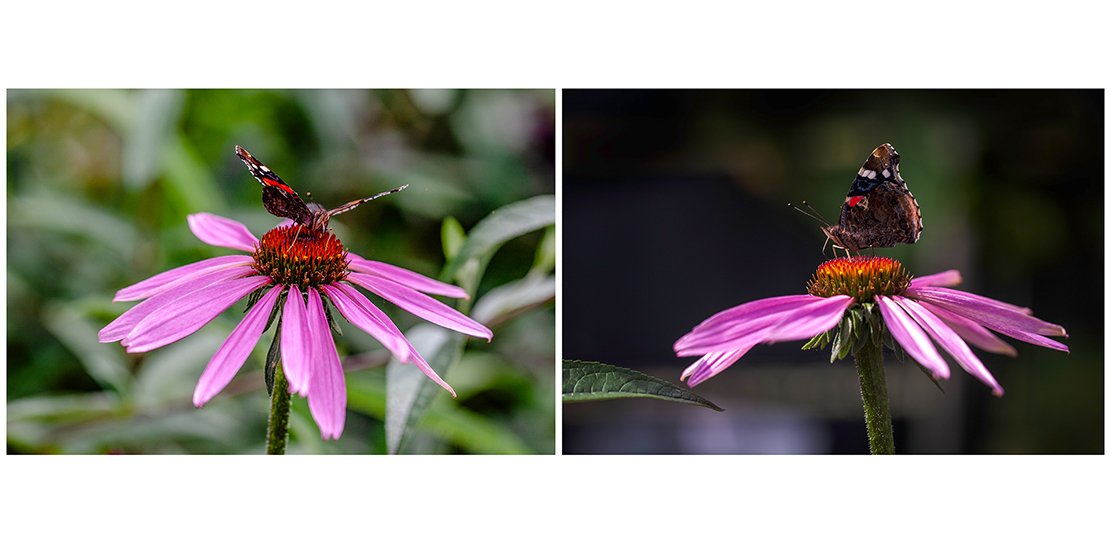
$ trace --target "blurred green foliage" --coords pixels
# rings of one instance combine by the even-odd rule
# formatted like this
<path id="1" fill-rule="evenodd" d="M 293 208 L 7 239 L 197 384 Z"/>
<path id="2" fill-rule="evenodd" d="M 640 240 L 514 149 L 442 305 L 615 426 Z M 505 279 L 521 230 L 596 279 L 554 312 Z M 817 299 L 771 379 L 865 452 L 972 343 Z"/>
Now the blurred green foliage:
<path id="1" fill-rule="evenodd" d="M 475 224 L 504 205 L 554 193 L 555 91 L 422 91 L 8 90 L 7 137 L 7 413 L 8 453 L 262 453 L 268 405 L 261 369 L 272 328 L 228 388 L 200 410 L 191 405 L 192 392 L 203 366 L 242 316 L 244 301 L 193 335 L 154 352 L 130 355 L 118 343 L 98 344 L 96 331 L 134 304 L 110 302 L 115 291 L 160 272 L 231 251 L 200 243 L 184 225 L 187 214 L 208 211 L 244 222 L 257 236 L 279 222 L 262 208 L 260 187 L 234 155 L 235 144 L 247 148 L 301 193 L 328 207 L 408 183 L 406 191 L 362 206 L 331 221 L 333 229 L 351 252 L 439 278 L 446 261 L 441 237 L 450 226 L 458 250 Z M 446 376 L 460 396 L 436 395 L 405 451 L 429 453 L 552 453 L 554 449 L 554 244 L 549 227 L 515 235 L 490 255 L 471 302 L 477 311 L 488 293 L 514 289 L 530 292 L 526 302 L 484 309 L 495 336 L 493 342 L 471 341 Z M 341 440 L 324 443 L 303 399 L 295 397 L 289 453 L 386 453 L 384 367 L 390 356 L 374 339 L 340 320 L 345 334 L 336 338 L 348 379 L 348 422 Z M 374 298 L 403 331 L 422 321 Z"/>

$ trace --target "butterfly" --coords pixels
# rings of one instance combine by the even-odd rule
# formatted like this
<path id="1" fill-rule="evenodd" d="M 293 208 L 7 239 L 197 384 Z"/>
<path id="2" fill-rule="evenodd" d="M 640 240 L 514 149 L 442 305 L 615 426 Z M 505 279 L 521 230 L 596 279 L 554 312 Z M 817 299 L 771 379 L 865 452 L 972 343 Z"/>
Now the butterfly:
<path id="1" fill-rule="evenodd" d="M 900 243 L 914 244 L 917 240 L 923 228 L 919 205 L 901 177 L 898 169 L 899 155 L 891 145 L 885 143 L 874 150 L 859 171 L 845 199 L 838 225 L 822 227 L 824 234 L 837 245 L 846 250 L 858 251 L 868 248 L 892 247 Z"/>
<path id="2" fill-rule="evenodd" d="M 266 166 L 237 144 L 235 153 L 247 166 L 253 177 L 263 185 L 263 202 L 266 209 L 273 215 L 291 219 L 303 228 L 313 232 L 326 232 L 331 217 L 351 210 L 361 204 L 404 189 L 409 184 L 366 198 L 352 201 L 334 209 L 329 210 L 317 204 L 306 204 L 291 187 Z"/>

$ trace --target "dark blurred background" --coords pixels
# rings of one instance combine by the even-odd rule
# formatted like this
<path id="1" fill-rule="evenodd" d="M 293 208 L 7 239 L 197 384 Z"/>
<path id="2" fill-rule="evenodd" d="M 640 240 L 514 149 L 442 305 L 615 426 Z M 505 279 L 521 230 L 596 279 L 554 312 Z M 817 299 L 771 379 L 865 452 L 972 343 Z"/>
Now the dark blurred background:
<path id="1" fill-rule="evenodd" d="M 119 343 L 97 344 L 96 331 L 135 303 L 109 303 L 116 290 L 174 267 L 234 251 L 205 245 L 187 229 L 185 215 L 206 210 L 242 222 L 258 237 L 280 221 L 262 208 L 261 188 L 234 153 L 235 144 L 245 147 L 298 191 L 329 207 L 409 183 L 409 188 L 332 219 L 331 226 L 351 252 L 437 277 L 445 260 L 440 232 L 445 218 L 456 217 L 467 232 L 489 213 L 512 202 L 555 192 L 555 94 L 553 90 L 270 90 L 7 90 L 7 440 L 9 453 L 262 453 L 268 406 L 261 368 L 273 331 L 267 332 L 233 383 L 203 409 L 193 409 L 190 396 L 205 364 L 242 316 L 244 301 L 190 337 L 147 354 L 127 355 Z M 495 341 L 470 342 L 462 361 L 446 378 L 459 394 L 458 401 L 439 395 L 425 424 L 434 423 L 411 443 L 415 452 L 552 453 L 554 449 L 554 302 L 494 325 Z M 384 366 L 388 355 L 374 339 L 340 319 L 345 335 L 335 337 L 348 372 L 349 414 L 341 440 L 323 444 L 302 399 L 295 397 L 290 452 L 383 452 Z M 495 254 L 480 285 L 474 308 L 492 288 L 521 281 L 542 259 L 552 228 L 512 239 Z M 403 331 L 423 321 L 373 296 Z"/>
<path id="2" fill-rule="evenodd" d="M 999 399 L 947 357 L 953 376 L 938 390 L 916 366 L 885 356 L 898 453 L 1104 453 L 1104 183 L 1104 94 L 1102 90 L 752 91 L 565 90 L 563 94 L 562 357 L 629 367 L 675 383 L 692 358 L 676 358 L 670 347 L 679 337 L 715 312 L 755 299 L 802 293 L 817 266 L 831 255 L 819 223 L 786 207 L 807 200 L 829 221 L 834 221 L 856 172 L 874 148 L 888 141 L 901 154 L 901 174 L 921 206 L 924 229 L 917 244 L 876 251 L 899 260 L 916 276 L 958 269 L 965 281 L 957 288 L 1033 309 L 1035 316 L 1067 328 L 1069 355 L 1002 337 L 1018 350 L 1017 359 L 973 349 L 1007 392 Z M 647 399 L 563 404 L 563 453 L 868 453 L 857 375 L 851 358 L 830 365 L 828 351 L 801 351 L 801 341 L 754 348 L 732 367 L 694 389 L 725 412 Z"/>

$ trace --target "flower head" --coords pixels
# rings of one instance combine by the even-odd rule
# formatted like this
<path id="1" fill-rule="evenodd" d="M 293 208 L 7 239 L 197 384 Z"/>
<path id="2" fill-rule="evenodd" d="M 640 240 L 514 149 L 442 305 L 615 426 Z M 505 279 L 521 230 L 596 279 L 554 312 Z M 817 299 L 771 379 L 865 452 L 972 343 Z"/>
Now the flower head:
<path id="1" fill-rule="evenodd" d="M 713 315 L 677 341 L 674 346 L 677 356 L 703 356 L 684 371 L 681 378 L 693 386 L 728 368 L 756 344 L 793 340 L 812 339 L 808 346 L 834 342 L 834 354 L 843 357 L 866 341 L 896 343 L 935 379 L 948 379 L 951 371 L 933 344 L 940 345 L 962 368 L 992 388 L 994 395 L 1001 396 L 1004 390 L 966 344 L 970 343 L 987 351 L 1015 356 L 1017 352 L 988 329 L 1025 342 L 1068 352 L 1068 347 L 1046 336 L 1067 336 L 1064 328 L 1032 317 L 1032 310 L 949 288 L 962 282 L 957 270 L 912 279 L 893 258 L 873 257 L 836 258 L 821 265 L 808 286 L 809 294 L 778 297 L 749 302 Z"/>
<path id="2" fill-rule="evenodd" d="M 205 213 L 188 216 L 189 229 L 205 243 L 247 251 L 252 255 L 229 255 L 201 261 L 168 271 L 118 291 L 113 301 L 142 301 L 99 331 L 100 342 L 120 341 L 130 353 L 146 352 L 174 342 L 192 334 L 244 297 L 251 296 L 253 305 L 206 366 L 195 389 L 193 403 L 200 408 L 232 380 L 260 339 L 276 306 L 280 306 L 280 354 L 291 391 L 308 398 L 310 410 L 325 439 L 339 439 L 345 424 L 346 390 L 343 372 L 331 333 L 326 299 L 349 321 L 379 340 L 399 361 L 414 363 L 432 380 L 456 395 L 410 344 L 391 320 L 351 284 L 363 287 L 423 319 L 465 334 L 490 339 L 493 333 L 484 326 L 425 294 L 466 297 L 465 290 L 383 262 L 371 261 L 348 252 L 330 231 L 311 230 L 296 224 L 273 228 L 258 241 L 240 222 Z"/>

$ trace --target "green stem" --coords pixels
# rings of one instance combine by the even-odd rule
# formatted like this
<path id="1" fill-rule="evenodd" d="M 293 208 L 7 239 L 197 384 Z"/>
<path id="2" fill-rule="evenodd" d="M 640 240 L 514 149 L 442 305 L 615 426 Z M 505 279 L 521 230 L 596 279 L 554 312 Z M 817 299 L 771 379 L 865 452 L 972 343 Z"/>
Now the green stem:
<path id="1" fill-rule="evenodd" d="M 855 356 L 861 387 L 870 446 L 872 454 L 895 454 L 892 427 L 883 361 L 883 345 L 876 345 L 870 341 L 865 341 L 863 346 Z"/>
<path id="2" fill-rule="evenodd" d="M 267 455 L 283 455 L 285 451 L 288 435 L 289 418 L 291 406 L 290 399 L 289 384 L 285 378 L 282 366 L 278 364 L 275 372 L 273 392 L 271 398 L 271 405 L 268 430 L 267 449 Z"/>

